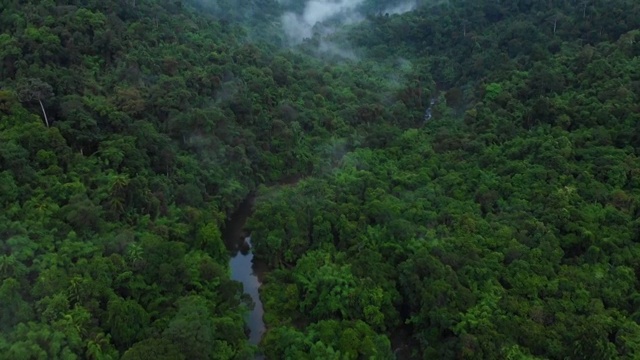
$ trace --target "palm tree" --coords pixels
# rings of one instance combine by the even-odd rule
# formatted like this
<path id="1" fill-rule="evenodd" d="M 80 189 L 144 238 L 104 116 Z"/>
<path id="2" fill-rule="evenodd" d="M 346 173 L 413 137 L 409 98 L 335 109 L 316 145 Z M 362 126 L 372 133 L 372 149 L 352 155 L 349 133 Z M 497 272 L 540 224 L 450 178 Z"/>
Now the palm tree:
<path id="1" fill-rule="evenodd" d="M 96 334 L 93 339 L 87 341 L 86 349 L 87 347 L 85 354 L 88 359 L 97 360 L 107 359 L 108 358 L 104 353 L 104 349 L 109 346 L 110 342 L 110 335 L 99 332 L 101 333 Z"/>
<path id="2" fill-rule="evenodd" d="M 129 262 L 132 267 L 136 268 L 142 264 L 144 260 L 144 252 L 142 248 L 139 244 L 133 243 L 128 246 L 127 253 L 127 258 Z"/>

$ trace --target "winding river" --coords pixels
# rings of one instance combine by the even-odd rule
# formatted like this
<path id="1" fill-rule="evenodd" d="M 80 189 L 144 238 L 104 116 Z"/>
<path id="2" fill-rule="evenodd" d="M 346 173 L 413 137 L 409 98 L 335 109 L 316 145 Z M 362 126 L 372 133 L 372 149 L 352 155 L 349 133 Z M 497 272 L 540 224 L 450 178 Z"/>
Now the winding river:
<path id="1" fill-rule="evenodd" d="M 229 219 L 223 232 L 223 237 L 225 244 L 231 255 L 230 263 L 231 279 L 242 283 L 244 293 L 250 296 L 254 304 L 253 308 L 246 318 L 249 331 L 249 342 L 254 345 L 259 344 L 266 329 L 263 319 L 263 306 L 260 298 L 259 291 L 263 277 L 267 270 L 266 264 L 255 260 L 251 250 L 251 237 L 245 229 L 246 222 L 253 211 L 255 200 L 255 194 L 250 194 L 239 206 Z M 409 334 L 407 328 L 402 326 L 395 331 L 391 339 L 396 359 L 412 359 L 410 348 L 408 344 Z M 255 359 L 260 360 L 264 359 L 264 355 L 258 354 Z M 287 184 L 295 183 L 298 179 L 283 183 Z"/>
<path id="2" fill-rule="evenodd" d="M 257 345 L 260 341 L 265 331 L 265 326 L 263 320 L 263 307 L 259 295 L 259 288 L 261 285 L 261 279 L 266 270 L 264 264 L 254 261 L 251 249 L 251 237 L 244 229 L 247 219 L 251 215 L 255 199 L 255 196 L 251 194 L 242 202 L 238 208 L 230 218 L 225 227 L 223 234 L 224 241 L 231 254 L 230 264 L 231 272 L 231 278 L 243 284 L 244 293 L 248 294 L 254 303 L 254 307 L 246 319 L 250 331 L 249 336 L 249 340 L 251 344 Z"/>

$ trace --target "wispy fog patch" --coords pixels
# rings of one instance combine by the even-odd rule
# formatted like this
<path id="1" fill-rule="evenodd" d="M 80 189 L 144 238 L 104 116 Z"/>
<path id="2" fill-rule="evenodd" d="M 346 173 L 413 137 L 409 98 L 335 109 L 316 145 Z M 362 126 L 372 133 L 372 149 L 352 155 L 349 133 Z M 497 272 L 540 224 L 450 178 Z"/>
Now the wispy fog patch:
<path id="1" fill-rule="evenodd" d="M 310 0 L 297 2 L 293 0 L 278 0 L 282 6 L 290 10 L 282 14 L 281 21 L 283 32 L 289 45 L 298 45 L 306 42 L 305 47 L 318 55 L 353 60 L 357 60 L 357 56 L 352 47 L 343 38 L 331 36 L 344 26 L 360 23 L 366 19 L 365 13 L 371 15 L 373 0 Z M 418 0 L 406 0 L 387 7 L 382 13 L 399 14 L 411 11 L 419 6 Z"/>
<path id="2" fill-rule="evenodd" d="M 327 20 L 337 15 L 343 15 L 349 17 L 349 13 L 353 11 L 357 6 L 363 2 L 363 0 L 312 0 L 307 3 L 303 14 L 303 18 L 306 23 L 313 24 L 319 23 Z"/>
<path id="3" fill-rule="evenodd" d="M 397 5 L 391 6 L 385 9 L 383 13 L 392 14 L 400 14 L 408 12 L 416 9 L 418 5 L 417 0 L 412 0 L 414 1 L 409 1 L 401 3 Z"/>
<path id="4" fill-rule="evenodd" d="M 298 13 L 291 11 L 283 14 L 282 19 L 283 28 L 289 40 L 293 44 L 297 44 L 301 42 L 306 38 L 312 38 L 314 31 L 314 27 L 325 22 L 336 22 L 336 27 L 338 26 L 357 22 L 362 20 L 362 15 L 357 12 L 357 7 L 362 4 L 365 0 L 311 0 L 305 3 L 303 13 Z M 322 31 L 324 34 L 332 32 L 335 27 L 328 27 L 324 26 Z"/>
<path id="5" fill-rule="evenodd" d="M 405 58 L 399 57 L 396 61 L 397 67 L 404 73 L 408 73 L 412 71 L 413 70 L 413 66 L 411 62 Z"/>
<path id="6" fill-rule="evenodd" d="M 351 49 L 339 46 L 333 42 L 325 41 L 321 41 L 317 49 L 317 51 L 323 54 L 326 54 L 334 56 L 345 59 L 354 60 L 358 60 L 356 53 Z"/>
<path id="7" fill-rule="evenodd" d="M 233 79 L 228 79 L 228 81 L 223 82 L 220 87 L 220 89 L 216 91 L 215 100 L 216 103 L 224 102 L 233 99 L 242 87 L 242 85 L 240 81 Z"/>

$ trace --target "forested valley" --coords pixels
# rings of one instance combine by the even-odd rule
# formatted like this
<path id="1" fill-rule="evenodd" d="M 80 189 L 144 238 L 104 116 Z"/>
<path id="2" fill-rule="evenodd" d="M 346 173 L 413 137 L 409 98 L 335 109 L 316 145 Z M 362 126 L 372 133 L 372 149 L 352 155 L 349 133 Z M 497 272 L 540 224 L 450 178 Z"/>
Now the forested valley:
<path id="1" fill-rule="evenodd" d="M 640 3 L 634 0 L 395 1 L 371 0 L 297 2 L 292 0 L 0 0 L 0 359 L 188 360 L 195 359 L 544 359 L 639 359 L 640 349 Z M 252 305 L 238 282 L 230 280 L 229 253 L 221 237 L 232 213 L 251 194 L 255 194 L 255 209 L 247 224 L 256 258 L 269 266 L 261 291 L 267 330 L 258 346 L 248 343 L 245 318 Z"/>

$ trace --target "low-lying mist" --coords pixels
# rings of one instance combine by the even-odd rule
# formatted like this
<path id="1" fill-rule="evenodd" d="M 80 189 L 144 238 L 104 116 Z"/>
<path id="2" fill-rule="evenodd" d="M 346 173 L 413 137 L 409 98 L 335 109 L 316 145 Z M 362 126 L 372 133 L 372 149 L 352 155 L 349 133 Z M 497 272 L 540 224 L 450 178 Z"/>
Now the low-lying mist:
<path id="1" fill-rule="evenodd" d="M 302 6 L 293 7 L 290 0 L 282 0 L 281 3 L 286 10 L 281 19 L 283 30 L 290 44 L 294 45 L 300 43 L 316 34 L 323 36 L 333 33 L 342 26 L 357 23 L 364 20 L 367 14 L 375 13 L 382 14 L 398 14 L 414 10 L 417 6 L 417 0 L 411 0 L 403 2 L 390 4 L 386 2 L 367 0 L 311 0 L 304 2 Z"/>
<path id="2" fill-rule="evenodd" d="M 333 35 L 346 26 L 357 24 L 366 20 L 368 16 L 402 14 L 413 10 L 430 0 L 408 0 L 402 1 L 382 0 L 221 0 L 191 0 L 198 10 L 204 11 L 225 22 L 242 26 L 246 29 L 246 42 L 264 42 L 280 47 L 295 47 L 306 42 L 305 49 L 316 55 L 324 55 L 334 58 L 356 60 L 357 56 L 352 46 L 344 41 L 337 41 Z"/>
<path id="3" fill-rule="evenodd" d="M 293 11 L 288 11 L 282 15 L 282 24 L 284 32 L 291 44 L 296 44 L 301 42 L 307 38 L 311 38 L 317 25 L 330 21 L 333 23 L 333 27 L 325 27 L 322 35 L 335 31 L 336 27 L 360 21 L 363 16 L 357 12 L 357 7 L 362 4 L 365 0 L 311 0 L 306 3 L 302 13 L 297 13 Z"/>

